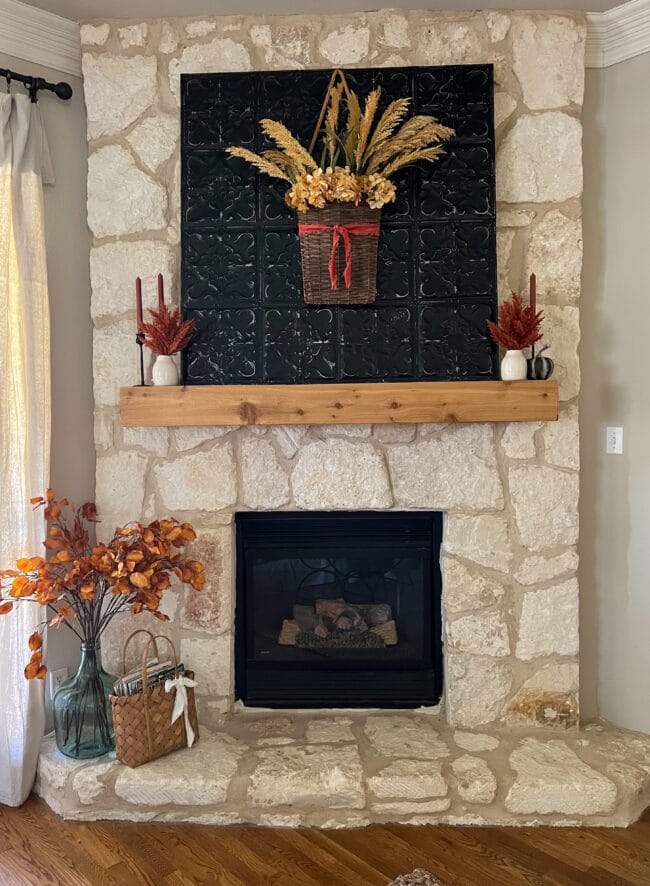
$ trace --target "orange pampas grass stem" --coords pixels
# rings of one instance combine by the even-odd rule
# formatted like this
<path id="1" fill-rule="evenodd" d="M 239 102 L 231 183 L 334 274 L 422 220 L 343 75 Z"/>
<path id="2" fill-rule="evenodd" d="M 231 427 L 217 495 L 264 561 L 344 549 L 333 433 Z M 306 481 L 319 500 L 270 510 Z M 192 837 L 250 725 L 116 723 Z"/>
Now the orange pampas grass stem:
<path id="1" fill-rule="evenodd" d="M 543 318 L 543 312 L 536 312 L 534 308 L 529 306 L 524 306 L 520 298 L 516 293 L 512 293 L 512 300 L 503 302 L 499 309 L 499 320 L 498 325 L 488 320 L 487 323 L 490 334 L 495 343 L 507 350 L 521 350 L 530 346 L 542 338 L 541 325 Z"/>
<path id="2" fill-rule="evenodd" d="M 189 342 L 194 332 L 195 324 L 193 320 L 183 321 L 178 308 L 170 312 L 164 303 L 159 306 L 159 311 L 149 310 L 152 320 L 148 323 L 143 323 L 142 330 L 145 335 L 144 343 L 153 353 L 161 355 L 172 355 L 184 349 Z"/>

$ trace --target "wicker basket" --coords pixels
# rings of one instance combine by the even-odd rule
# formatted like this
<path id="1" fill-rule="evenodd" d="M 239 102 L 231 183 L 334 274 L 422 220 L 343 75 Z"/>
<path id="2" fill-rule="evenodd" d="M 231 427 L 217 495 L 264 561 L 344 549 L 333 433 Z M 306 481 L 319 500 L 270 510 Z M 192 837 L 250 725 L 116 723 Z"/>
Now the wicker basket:
<path id="1" fill-rule="evenodd" d="M 299 229 L 304 295 L 305 302 L 309 304 L 369 304 L 374 302 L 376 297 L 377 261 L 379 226 L 381 210 L 350 204 L 328 204 L 324 209 L 312 209 L 299 213 Z"/>
<path id="2" fill-rule="evenodd" d="M 187 746 L 187 735 L 183 714 L 173 723 L 171 722 L 176 692 L 166 693 L 163 684 L 129 696 L 109 696 L 112 707 L 117 760 L 131 767 L 136 767 L 176 750 Z M 149 636 L 142 653 L 142 672 L 143 686 L 146 686 L 146 664 L 149 647 L 153 644 L 154 652 L 158 656 L 157 640 L 166 640 L 172 648 L 175 670 L 178 677 L 178 663 L 175 647 L 169 639 L 161 635 L 155 637 L 148 630 L 139 630 L 130 635 L 123 648 L 123 673 L 126 672 L 126 651 L 130 642 L 136 634 L 144 633 Z M 189 722 L 195 734 L 195 740 L 199 738 L 198 722 L 193 687 L 187 688 Z M 190 679 L 195 675 L 187 670 L 184 675 Z"/>

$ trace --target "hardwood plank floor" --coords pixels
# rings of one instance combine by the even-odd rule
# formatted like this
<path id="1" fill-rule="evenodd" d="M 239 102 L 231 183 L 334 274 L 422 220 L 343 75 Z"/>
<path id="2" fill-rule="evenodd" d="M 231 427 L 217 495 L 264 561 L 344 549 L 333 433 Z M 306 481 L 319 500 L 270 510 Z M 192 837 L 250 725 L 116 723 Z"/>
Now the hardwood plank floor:
<path id="1" fill-rule="evenodd" d="M 62 821 L 40 800 L 32 796 L 20 810 L 0 806 L 0 886 L 161 886 L 336 886 L 386 886 L 389 880 L 418 866 L 429 870 L 447 886 L 633 886 L 650 885 L 650 809 L 638 823 L 627 829 L 412 827 L 374 825 L 364 829 L 328 831 L 256 828 L 239 826 L 203 827 L 198 825 L 114 822 L 79 823 Z"/>

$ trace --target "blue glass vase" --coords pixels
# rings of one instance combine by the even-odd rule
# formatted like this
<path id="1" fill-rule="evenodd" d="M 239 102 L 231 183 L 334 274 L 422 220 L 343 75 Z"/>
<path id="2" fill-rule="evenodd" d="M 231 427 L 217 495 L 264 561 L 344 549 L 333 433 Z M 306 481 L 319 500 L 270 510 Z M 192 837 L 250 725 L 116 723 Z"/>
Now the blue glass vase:
<path id="1" fill-rule="evenodd" d="M 56 745 L 61 753 L 75 759 L 87 759 L 101 756 L 114 748 L 114 735 L 111 706 L 109 699 L 116 678 L 102 669 L 99 644 L 85 644 L 81 645 L 81 659 L 77 673 L 70 679 L 63 683 L 54 695 L 53 712 Z"/>

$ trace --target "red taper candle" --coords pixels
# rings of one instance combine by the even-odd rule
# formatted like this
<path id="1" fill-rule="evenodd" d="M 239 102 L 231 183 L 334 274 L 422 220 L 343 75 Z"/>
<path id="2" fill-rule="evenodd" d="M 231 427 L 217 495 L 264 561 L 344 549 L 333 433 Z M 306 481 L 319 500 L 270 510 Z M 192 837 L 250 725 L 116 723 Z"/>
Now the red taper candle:
<path id="1" fill-rule="evenodd" d="M 536 314 L 536 277 L 534 273 L 531 273 L 530 278 L 530 306 Z"/>
<path id="2" fill-rule="evenodd" d="M 143 316 L 142 293 L 142 285 L 140 277 L 136 277 L 136 303 L 137 325 L 137 333 L 143 333 Z"/>
<path id="3" fill-rule="evenodd" d="M 161 312 L 164 305 L 164 292 L 163 275 L 159 273 L 158 276 L 158 311 Z"/>

